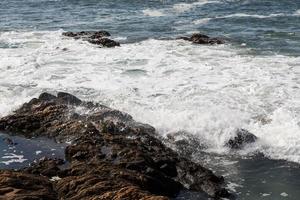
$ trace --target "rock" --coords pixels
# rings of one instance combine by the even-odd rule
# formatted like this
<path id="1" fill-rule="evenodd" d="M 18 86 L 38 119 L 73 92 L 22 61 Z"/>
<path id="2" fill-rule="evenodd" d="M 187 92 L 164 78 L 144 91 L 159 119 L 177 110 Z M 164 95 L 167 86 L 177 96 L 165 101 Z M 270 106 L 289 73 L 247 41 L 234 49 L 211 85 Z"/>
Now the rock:
<path id="1" fill-rule="evenodd" d="M 58 167 L 66 163 L 61 159 L 55 159 L 43 158 L 36 163 L 34 163 L 30 166 L 22 170 L 25 172 L 31 174 L 40 175 L 51 178 L 51 177 L 60 175 L 61 171 L 62 170 Z"/>
<path id="2" fill-rule="evenodd" d="M 111 47 L 120 46 L 120 43 L 117 42 L 108 38 L 110 35 L 108 32 L 104 31 L 82 31 L 80 32 L 64 32 L 62 35 L 69 37 L 73 37 L 75 39 L 82 39 L 87 41 L 92 44 L 100 45 L 102 47 Z"/>
<path id="3" fill-rule="evenodd" d="M 74 96 L 70 94 L 63 92 L 58 92 L 57 95 L 57 100 L 60 101 L 62 102 L 60 103 L 66 104 L 79 105 L 83 102 L 81 100 Z"/>
<path id="4" fill-rule="evenodd" d="M 43 101 L 50 101 L 56 99 L 56 96 L 53 95 L 48 93 L 44 93 L 40 94 L 40 95 L 38 99 L 42 100 Z"/>
<path id="5" fill-rule="evenodd" d="M 102 38 L 98 39 L 91 39 L 87 41 L 90 42 L 92 44 L 101 45 L 105 47 L 111 47 L 120 46 L 120 43 L 117 42 L 113 40 L 106 38 Z"/>
<path id="6" fill-rule="evenodd" d="M 176 149 L 180 155 L 187 158 L 191 158 L 191 157 L 195 152 L 200 151 L 206 148 L 205 144 L 201 143 L 201 142 L 200 138 L 195 135 L 182 131 L 177 132 L 170 133 L 166 136 L 168 137 L 164 139 L 165 143 L 167 143 L 173 147 L 173 149 Z"/>
<path id="7" fill-rule="evenodd" d="M 144 199 L 165 200 L 175 196 L 183 189 L 188 189 L 202 192 L 216 198 L 229 196 L 228 192 L 223 187 L 224 178 L 217 176 L 209 170 L 181 156 L 171 149 L 165 146 L 159 138 L 152 126 L 137 122 L 128 114 L 91 102 L 85 102 L 70 94 L 60 92 L 56 96 L 46 93 L 41 94 L 39 98 L 35 98 L 22 106 L 12 114 L 0 119 L 0 130 L 30 137 L 36 137 L 45 136 L 62 142 L 71 140 L 71 144 L 65 148 L 66 165 L 62 160 L 43 159 L 27 168 L 20 170 L 19 174 L 37 178 L 47 178 L 52 180 L 53 190 L 59 199 Z M 12 185 L 13 190 L 17 189 L 19 185 Z M 37 195 L 29 189 L 28 194 Z M 76 111 L 80 105 L 80 114 Z"/>
<path id="8" fill-rule="evenodd" d="M 228 141 L 225 145 L 232 149 L 241 149 L 246 145 L 252 143 L 254 143 L 257 139 L 257 137 L 255 135 L 244 129 L 238 129 L 236 132 L 236 136 Z"/>
<path id="9" fill-rule="evenodd" d="M 209 45 L 218 44 L 224 44 L 224 41 L 218 38 L 212 38 L 206 35 L 198 33 L 193 34 L 191 37 L 180 37 L 177 39 L 181 39 L 189 41 L 195 44 L 211 44 Z"/>
<path id="10" fill-rule="evenodd" d="M 11 200 L 26 200 L 30 199 L 35 200 L 43 199 L 52 200 L 58 200 L 57 195 L 52 186 L 48 178 L 23 172 L 18 172 L 6 170 L 0 170 L 0 199 Z"/>
<path id="11" fill-rule="evenodd" d="M 68 37 L 72 37 L 76 39 L 82 38 L 84 37 L 94 39 L 98 39 L 104 37 L 108 37 L 112 35 L 106 31 L 83 31 L 79 32 L 65 32 L 61 34 Z"/>

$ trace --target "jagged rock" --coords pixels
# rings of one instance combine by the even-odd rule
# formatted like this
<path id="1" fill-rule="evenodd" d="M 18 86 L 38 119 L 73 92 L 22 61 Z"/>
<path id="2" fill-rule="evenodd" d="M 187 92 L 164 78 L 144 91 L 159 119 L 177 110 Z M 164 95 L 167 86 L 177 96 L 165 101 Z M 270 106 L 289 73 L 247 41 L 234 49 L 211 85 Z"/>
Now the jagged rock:
<path id="1" fill-rule="evenodd" d="M 60 159 L 54 159 L 44 158 L 40 160 L 39 161 L 38 163 L 34 163 L 29 167 L 25 168 L 23 171 L 28 173 L 30 174 L 34 174 L 39 175 L 46 176 L 50 178 L 54 176 L 57 176 L 61 174 L 61 169 L 58 167 L 65 163 L 64 160 Z"/>
<path id="2" fill-rule="evenodd" d="M 184 188 L 205 193 L 214 198 L 230 196 L 223 186 L 224 179 L 215 175 L 209 170 L 181 156 L 163 144 L 156 134 L 155 129 L 151 126 L 134 121 L 130 115 L 101 105 L 82 101 L 76 97 L 67 93 L 60 93 L 56 96 L 44 93 L 26 103 L 12 114 L 0 119 L 0 130 L 31 137 L 47 136 L 58 141 L 71 141 L 70 145 L 65 148 L 65 155 L 68 165 L 59 160 L 44 159 L 37 163 L 20 171 L 21 174 L 30 174 L 38 177 L 42 176 L 54 180 L 52 183 L 58 199 L 143 199 L 164 200 L 175 196 Z M 16 189 L 19 185 L 12 185 Z M 53 176 L 59 178 L 52 179 Z"/>
<path id="3" fill-rule="evenodd" d="M 0 199 L 11 200 L 37 200 L 41 199 L 54 200 L 58 200 L 57 193 L 53 189 L 52 183 L 50 182 L 48 178 L 37 175 L 29 174 L 25 172 L 18 172 L 6 170 L 0 170 Z"/>
<path id="4" fill-rule="evenodd" d="M 83 31 L 79 32 L 66 32 L 62 33 L 62 35 L 76 39 L 80 39 L 88 41 L 89 43 L 99 45 L 105 47 L 111 47 L 120 46 L 120 43 L 115 41 L 108 38 L 110 35 L 108 32 L 104 31 Z"/>
<path id="5" fill-rule="evenodd" d="M 236 135 L 226 143 L 226 146 L 230 147 L 232 149 L 241 149 L 246 145 L 252 143 L 254 143 L 257 139 L 257 137 L 255 135 L 244 129 L 239 129 L 236 131 Z"/>
<path id="6" fill-rule="evenodd" d="M 218 44 L 224 44 L 224 41 L 218 38 L 212 38 L 206 35 L 198 33 L 193 34 L 191 37 L 180 37 L 177 39 L 181 39 L 189 41 L 195 44 L 211 44 L 209 45 Z"/>

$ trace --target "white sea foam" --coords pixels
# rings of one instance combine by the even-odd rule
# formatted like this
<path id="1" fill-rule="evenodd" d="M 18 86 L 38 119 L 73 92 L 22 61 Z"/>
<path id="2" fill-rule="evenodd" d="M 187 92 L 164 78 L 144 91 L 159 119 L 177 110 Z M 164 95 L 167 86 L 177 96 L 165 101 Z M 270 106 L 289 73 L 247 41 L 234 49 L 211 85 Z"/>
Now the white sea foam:
<path id="1" fill-rule="evenodd" d="M 222 3 L 220 1 L 210 0 L 198 0 L 198 1 L 190 3 L 178 3 L 173 5 L 173 8 L 175 12 L 180 13 L 188 11 L 196 7 L 202 6 L 208 4 Z"/>
<path id="2" fill-rule="evenodd" d="M 193 23 L 197 25 L 202 24 L 200 25 L 206 24 L 212 19 L 210 18 L 201 18 L 203 19 L 194 20 Z"/>
<path id="3" fill-rule="evenodd" d="M 294 14 L 294 15 L 299 16 L 300 16 L 300 9 L 298 10 L 296 10 Z"/>
<path id="4" fill-rule="evenodd" d="M 162 12 L 164 11 L 158 10 L 150 9 L 146 9 L 142 11 L 145 16 L 156 17 L 164 16 L 166 15 Z"/>
<path id="5" fill-rule="evenodd" d="M 22 103 L 36 96 L 43 91 L 68 91 L 84 99 L 97 101 L 132 114 L 136 120 L 152 124 L 162 134 L 184 130 L 196 135 L 208 145 L 208 151 L 223 153 L 228 150 L 222 146 L 231 136 L 236 128 L 245 128 L 252 132 L 260 138 L 256 145 L 249 147 L 249 151 L 258 149 L 271 158 L 300 162 L 300 130 L 299 126 L 300 116 L 299 92 L 300 82 L 300 57 L 276 56 L 255 56 L 246 54 L 247 48 L 242 50 L 229 45 L 211 46 L 196 46 L 184 41 L 171 41 L 149 40 L 132 44 L 124 44 L 120 47 L 111 49 L 99 48 L 85 42 L 61 37 L 61 31 L 55 32 L 9 32 L 0 34 L 0 42 L 18 44 L 20 48 L 0 49 L 0 115 L 6 115 Z M 268 121 L 267 125 L 261 121 Z"/>
<path id="6" fill-rule="evenodd" d="M 240 13 L 234 13 L 236 14 L 232 14 L 221 17 L 219 18 L 228 18 L 239 17 L 243 17 L 258 18 L 268 18 L 281 16 L 285 15 L 281 13 L 277 14 L 263 15 L 252 14 Z"/>
<path id="7" fill-rule="evenodd" d="M 35 152 L 37 156 L 38 155 L 42 153 L 42 151 L 37 151 Z"/>
<path id="8" fill-rule="evenodd" d="M 298 16 L 300 15 L 300 11 L 298 10 L 296 11 L 295 12 L 291 14 L 283 13 L 275 13 L 267 15 L 250 14 L 242 13 L 237 13 L 223 16 L 219 16 L 215 18 L 261 18 L 259 19 L 268 18 L 280 17 L 291 16 Z"/>
<path id="9" fill-rule="evenodd" d="M 226 187 L 227 189 L 231 191 L 236 193 L 237 192 L 236 188 L 243 187 L 241 185 L 231 182 L 229 182 Z"/>
<path id="10" fill-rule="evenodd" d="M 283 191 L 280 195 L 284 197 L 287 197 L 288 195 L 288 194 L 284 192 Z"/>
<path id="11" fill-rule="evenodd" d="M 173 7 L 174 10 L 180 13 L 180 12 L 184 12 L 190 10 L 192 7 L 193 9 L 193 4 L 183 3 L 177 3 L 179 4 L 175 4 Z"/>
<path id="12" fill-rule="evenodd" d="M 151 9 L 149 8 L 145 9 L 142 11 L 145 16 L 156 17 L 166 16 L 167 15 L 178 14 L 189 11 L 194 8 L 206 5 L 206 4 L 221 3 L 220 1 L 210 0 L 200 0 L 190 3 L 177 3 L 170 7 L 165 8 L 161 9 Z"/>
<path id="13" fill-rule="evenodd" d="M 6 165 L 9 165 L 13 163 L 22 163 L 27 160 L 26 158 L 25 160 L 23 155 L 19 155 L 11 153 L 6 153 L 5 156 L 2 156 L 0 163 L 2 163 Z"/>

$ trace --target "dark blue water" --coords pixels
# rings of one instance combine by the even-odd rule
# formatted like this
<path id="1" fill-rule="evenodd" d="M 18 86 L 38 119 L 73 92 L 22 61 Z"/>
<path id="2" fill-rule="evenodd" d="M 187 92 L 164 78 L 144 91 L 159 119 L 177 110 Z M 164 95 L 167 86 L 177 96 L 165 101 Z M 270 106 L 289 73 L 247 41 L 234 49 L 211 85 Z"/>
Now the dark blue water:
<path id="1" fill-rule="evenodd" d="M 0 132 L 0 169 L 18 169 L 29 166 L 31 163 L 36 162 L 43 157 L 64 159 L 64 150 L 67 144 L 61 144 L 55 143 L 52 139 L 42 138 L 30 139 L 18 136 L 13 136 Z"/>
<path id="2" fill-rule="evenodd" d="M 235 43 L 245 43 L 250 47 L 264 54 L 286 54 L 296 56 L 300 55 L 300 1 L 296 0 L 207 0 L 192 1 L 172 0 L 154 0 L 150 1 L 130 0 L 118 0 L 114 1 L 106 0 L 2 0 L 0 3 L 0 31 L 23 30 L 56 30 L 60 29 L 69 30 L 95 30 L 104 29 L 112 33 L 116 36 L 120 36 L 127 37 L 127 42 L 142 40 L 146 38 L 154 38 L 173 37 L 191 32 L 195 32 L 199 31 L 214 36 L 222 36 Z M 204 19 L 205 23 L 200 21 Z"/>

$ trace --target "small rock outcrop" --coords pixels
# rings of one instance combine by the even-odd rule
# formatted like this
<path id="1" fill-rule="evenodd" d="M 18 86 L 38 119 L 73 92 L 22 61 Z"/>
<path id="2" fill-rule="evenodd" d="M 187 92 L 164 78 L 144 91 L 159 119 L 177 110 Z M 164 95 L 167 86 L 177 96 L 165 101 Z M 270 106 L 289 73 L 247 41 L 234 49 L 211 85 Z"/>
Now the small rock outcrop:
<path id="1" fill-rule="evenodd" d="M 224 178 L 215 175 L 209 170 L 179 155 L 171 149 L 165 146 L 157 136 L 155 130 L 152 126 L 134 121 L 132 117 L 126 113 L 95 103 L 83 101 L 68 93 L 61 92 L 55 95 L 44 93 L 25 104 L 12 114 L 0 119 L 0 130 L 17 134 L 30 138 L 44 136 L 60 141 L 71 141 L 70 145 L 66 147 L 65 154 L 66 161 L 45 158 L 29 167 L 17 172 L 6 170 L 0 172 L 0 196 L 8 196 L 23 199 L 13 195 L 23 195 L 24 199 L 28 194 L 38 199 L 37 191 L 42 187 L 44 188 L 38 195 L 48 195 L 47 199 L 68 199 L 72 200 L 83 199 L 112 199 L 119 200 L 123 199 L 166 200 L 177 195 L 181 189 L 187 189 L 202 192 L 214 198 L 228 197 L 229 193 L 223 187 Z M 20 176 L 24 176 L 29 184 L 21 186 L 14 178 Z M 19 194 L 13 191 L 19 191 L 20 186 L 23 192 Z"/>
<path id="2" fill-rule="evenodd" d="M 92 44 L 98 45 L 102 47 L 113 47 L 120 46 L 120 43 L 117 42 L 108 38 L 110 35 L 111 34 L 105 31 L 82 31 L 80 32 L 65 32 L 61 34 L 64 36 L 71 37 L 75 39 L 81 39 L 87 41 Z"/>
<path id="3" fill-rule="evenodd" d="M 236 135 L 226 143 L 226 147 L 227 146 L 232 149 L 237 149 L 235 150 L 241 149 L 246 145 L 252 143 L 254 143 L 257 139 L 257 137 L 255 135 L 244 129 L 239 129 L 236 131 Z"/>
<path id="4" fill-rule="evenodd" d="M 195 44 L 206 44 L 211 45 L 218 44 L 222 44 L 226 43 L 222 40 L 218 38 L 212 38 L 206 35 L 198 33 L 193 34 L 192 36 L 188 37 L 180 37 L 176 39 L 181 39 L 189 41 Z"/>

